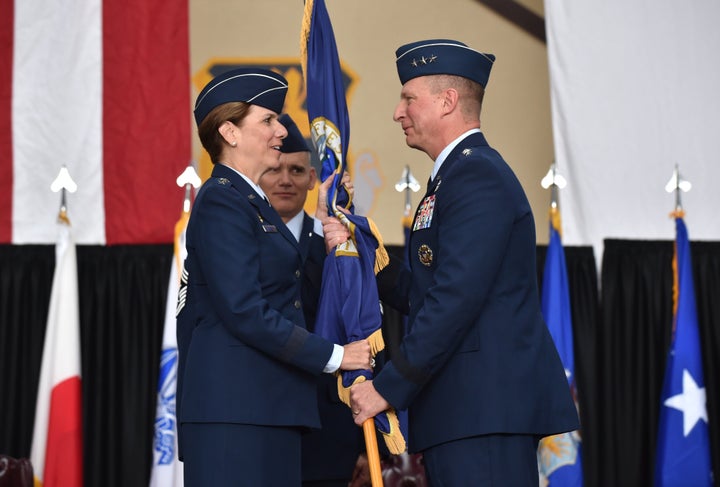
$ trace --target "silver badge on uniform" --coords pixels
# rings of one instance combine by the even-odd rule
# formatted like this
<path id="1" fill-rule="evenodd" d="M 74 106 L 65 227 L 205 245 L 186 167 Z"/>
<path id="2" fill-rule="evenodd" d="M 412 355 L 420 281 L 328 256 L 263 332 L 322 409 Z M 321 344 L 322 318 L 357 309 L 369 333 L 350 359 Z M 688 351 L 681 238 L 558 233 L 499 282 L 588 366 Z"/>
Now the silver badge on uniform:
<path id="1" fill-rule="evenodd" d="M 413 227 L 413 231 L 429 228 L 432 222 L 435 202 L 435 193 L 426 197 L 418 210 Z"/>
<path id="2" fill-rule="evenodd" d="M 431 266 L 433 261 L 433 252 L 431 248 L 426 244 L 422 244 L 418 250 L 418 256 L 421 263 L 426 266 Z"/>

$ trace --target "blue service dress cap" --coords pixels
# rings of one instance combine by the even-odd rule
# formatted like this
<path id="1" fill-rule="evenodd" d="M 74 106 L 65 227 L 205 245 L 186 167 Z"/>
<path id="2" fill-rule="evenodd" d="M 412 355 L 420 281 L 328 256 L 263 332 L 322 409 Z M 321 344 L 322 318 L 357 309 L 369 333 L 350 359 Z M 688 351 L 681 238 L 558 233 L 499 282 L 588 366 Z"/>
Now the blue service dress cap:
<path id="1" fill-rule="evenodd" d="M 487 85 L 491 69 L 495 59 L 494 55 L 479 52 L 458 41 L 445 39 L 431 39 L 410 43 L 402 46 L 396 50 L 396 63 L 399 77 L 402 84 L 416 77 L 442 74 L 459 76 L 467 78 L 480 84 L 484 89 Z"/>
<path id="2" fill-rule="evenodd" d="M 280 149 L 281 153 L 310 152 L 312 151 L 308 146 L 306 140 L 302 135 L 294 120 L 287 114 L 283 114 L 277 119 L 287 130 L 288 134 L 282 141 L 282 145 Z"/>
<path id="3" fill-rule="evenodd" d="M 227 102 L 244 102 L 260 106 L 280 114 L 282 110 L 289 83 L 283 76 L 270 70 L 259 68 L 237 68 L 217 76 L 204 87 L 197 98 L 194 110 L 195 119 L 198 126 L 210 112 L 214 108 Z"/>

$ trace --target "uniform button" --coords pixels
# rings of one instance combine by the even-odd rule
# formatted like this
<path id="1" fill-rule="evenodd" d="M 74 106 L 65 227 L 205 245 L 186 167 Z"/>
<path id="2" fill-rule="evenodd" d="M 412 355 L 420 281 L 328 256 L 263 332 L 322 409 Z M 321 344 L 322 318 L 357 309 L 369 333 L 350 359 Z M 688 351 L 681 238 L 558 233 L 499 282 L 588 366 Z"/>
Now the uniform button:
<path id="1" fill-rule="evenodd" d="M 294 303 L 294 305 L 296 309 L 300 309 L 301 308 L 301 304 L 300 300 L 296 300 Z"/>
<path id="2" fill-rule="evenodd" d="M 301 273 L 300 270 L 296 270 L 295 272 L 295 276 L 296 278 L 300 278 Z"/>

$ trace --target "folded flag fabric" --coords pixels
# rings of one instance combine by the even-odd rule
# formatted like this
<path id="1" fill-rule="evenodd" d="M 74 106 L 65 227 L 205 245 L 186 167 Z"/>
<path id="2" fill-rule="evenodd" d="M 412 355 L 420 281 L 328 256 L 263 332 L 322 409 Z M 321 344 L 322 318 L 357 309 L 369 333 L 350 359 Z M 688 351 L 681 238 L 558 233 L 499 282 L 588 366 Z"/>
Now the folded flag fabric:
<path id="1" fill-rule="evenodd" d="M 385 347 L 381 330 L 382 312 L 374 276 L 390 261 L 379 234 L 372 220 L 361 216 L 340 214 L 350 230 L 351 238 L 331 252 L 326 259 L 323 274 L 321 297 L 316 324 L 316 332 L 334 342 L 343 344 L 367 338 L 374 356 Z M 375 417 L 374 422 L 391 454 L 400 454 L 406 450 L 406 444 L 395 410 L 391 408 Z M 349 389 L 353 384 L 373 379 L 373 370 L 341 371 L 338 380 L 339 397 L 350 407 Z"/>

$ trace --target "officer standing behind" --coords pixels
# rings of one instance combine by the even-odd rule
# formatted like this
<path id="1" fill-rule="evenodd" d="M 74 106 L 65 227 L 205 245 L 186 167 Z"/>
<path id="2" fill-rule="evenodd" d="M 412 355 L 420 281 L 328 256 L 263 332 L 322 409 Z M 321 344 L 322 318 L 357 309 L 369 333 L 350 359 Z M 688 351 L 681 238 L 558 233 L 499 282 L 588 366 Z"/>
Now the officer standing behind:
<path id="1" fill-rule="evenodd" d="M 177 333 L 179 356 L 177 402 L 180 459 L 184 461 L 185 487 L 246 485 L 251 486 L 299 486 L 301 482 L 301 432 L 307 427 L 320 427 L 317 404 L 316 376 L 342 369 L 369 368 L 371 351 L 365 340 L 340 347 L 306 330 L 301 301 L 302 254 L 297 241 L 268 202 L 258 184 L 263 172 L 279 166 L 280 148 L 288 130 L 277 121 L 288 87 L 286 78 L 270 70 L 250 68 L 231 70 L 212 79 L 199 94 L 194 111 L 199 137 L 213 164 L 212 174 L 199 191 L 187 226 L 186 243 L 188 254 L 184 264 L 178 306 Z"/>
<path id="2" fill-rule="evenodd" d="M 321 222 L 303 211 L 308 192 L 313 189 L 317 181 L 316 171 L 310 164 L 310 149 L 297 126 L 289 115 L 284 114 L 279 117 L 280 123 L 287 129 L 288 135 L 283 141 L 278 167 L 269 169 L 260 179 L 260 185 L 272 205 L 298 241 L 305 265 L 301 291 L 305 320 L 308 330 L 313 332 L 320 291 L 324 259 L 326 254 Z M 354 423 L 349 409 L 338 397 L 336 376 L 324 374 L 318 378 L 318 403 L 322 428 L 302 435 L 302 475 L 304 487 L 348 487 L 359 453 L 364 450 L 362 431 Z M 321 218 L 327 216 L 326 198 L 327 188 L 323 187 L 319 192 L 317 215 Z M 348 177 L 343 181 L 350 192 L 352 186 Z M 329 177 L 324 186 L 329 186 L 333 179 Z"/>
<path id="3" fill-rule="evenodd" d="M 393 262 L 377 276 L 382 301 L 409 313 L 407 332 L 397 352 L 373 380 L 353 386 L 350 396 L 357 425 L 392 405 L 397 409 L 408 409 L 409 451 L 422 452 L 430 486 L 538 486 L 536 450 L 540 437 L 578 429 L 578 419 L 560 360 L 541 314 L 536 278 L 536 242 L 534 220 L 525 192 L 508 164 L 488 144 L 480 130 L 480 114 L 483 95 L 495 57 L 475 50 L 457 41 L 439 39 L 410 43 L 396 50 L 396 65 L 403 88 L 393 118 L 402 126 L 408 146 L 424 152 L 434 161 L 431 180 L 416 213 L 408 246 L 410 270 L 405 272 L 401 262 Z"/>

